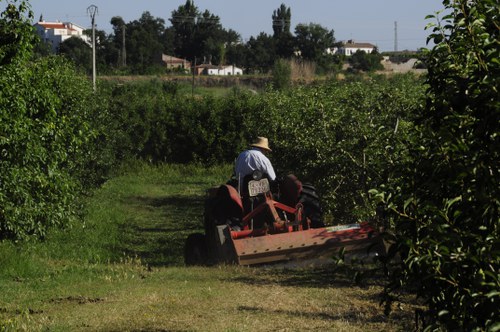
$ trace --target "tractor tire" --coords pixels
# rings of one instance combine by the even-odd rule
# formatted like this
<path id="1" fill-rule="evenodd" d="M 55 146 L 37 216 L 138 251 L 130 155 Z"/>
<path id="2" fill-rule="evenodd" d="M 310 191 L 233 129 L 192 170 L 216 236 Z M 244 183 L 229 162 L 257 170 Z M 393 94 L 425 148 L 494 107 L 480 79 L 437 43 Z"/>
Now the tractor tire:
<path id="1" fill-rule="evenodd" d="M 299 197 L 299 201 L 304 207 L 304 213 L 305 217 L 311 220 L 311 228 L 320 228 L 325 226 L 323 219 L 323 210 L 321 206 L 319 196 L 317 195 L 315 187 L 310 184 L 303 184 L 302 192 Z"/>
<path id="2" fill-rule="evenodd" d="M 186 240 L 184 250 L 184 257 L 185 265 L 190 266 L 202 265 L 206 265 L 208 261 L 208 255 L 207 257 L 208 248 L 206 238 L 204 234 L 198 233 L 193 233 L 195 234 L 190 234 Z"/>

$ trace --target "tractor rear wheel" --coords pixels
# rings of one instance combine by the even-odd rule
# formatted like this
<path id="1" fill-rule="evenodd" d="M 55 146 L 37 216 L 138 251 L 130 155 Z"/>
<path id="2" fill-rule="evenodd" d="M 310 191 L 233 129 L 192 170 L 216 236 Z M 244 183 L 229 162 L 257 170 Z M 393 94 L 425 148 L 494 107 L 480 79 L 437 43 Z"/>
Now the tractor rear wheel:
<path id="1" fill-rule="evenodd" d="M 184 250 L 184 258 L 186 266 L 201 265 L 206 265 L 208 260 L 207 253 L 208 249 L 205 234 L 195 233 L 194 234 L 190 234 L 186 240 Z"/>
<path id="2" fill-rule="evenodd" d="M 319 196 L 317 195 L 315 187 L 307 183 L 303 185 L 302 191 L 299 198 L 299 202 L 304 206 L 304 213 L 305 217 L 311 220 L 311 228 L 320 228 L 325 226 L 323 219 L 323 211 L 320 203 Z"/>

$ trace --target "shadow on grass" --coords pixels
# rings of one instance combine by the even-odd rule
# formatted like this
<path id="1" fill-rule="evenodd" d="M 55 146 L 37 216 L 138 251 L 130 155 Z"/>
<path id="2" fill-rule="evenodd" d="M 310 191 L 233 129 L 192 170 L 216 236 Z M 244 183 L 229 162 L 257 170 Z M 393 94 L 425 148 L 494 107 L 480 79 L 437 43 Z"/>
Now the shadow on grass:
<path id="1" fill-rule="evenodd" d="M 357 267 L 357 273 L 364 273 L 364 277 L 356 281 L 353 274 L 349 271 L 335 270 L 333 265 L 325 265 L 320 267 L 293 269 L 269 268 L 258 270 L 257 274 L 236 277 L 231 279 L 231 281 L 240 283 L 256 285 L 276 285 L 294 287 L 324 288 L 324 287 L 347 288 L 357 287 L 364 288 L 371 286 L 382 286 L 385 280 L 380 270 L 374 267 Z"/>
<path id="2" fill-rule="evenodd" d="M 337 315 L 319 312 L 308 312 L 305 310 L 300 311 L 298 310 L 294 311 L 290 310 L 274 309 L 269 310 L 258 307 L 240 306 L 237 310 L 244 312 L 264 312 L 295 317 L 303 317 L 309 319 L 317 319 L 333 321 L 341 320 L 353 323 L 378 323 L 387 321 L 387 317 L 377 312 L 372 312 L 368 313 L 364 310 L 350 310 Z M 368 319 L 367 313 L 370 317 Z"/>
<path id="3" fill-rule="evenodd" d="M 184 196 L 183 195 L 163 197 L 131 196 L 122 201 L 132 211 L 130 216 L 121 226 L 122 237 L 120 251 L 127 256 L 140 258 L 142 262 L 150 266 L 167 266 L 183 264 L 183 249 L 185 240 L 190 233 L 200 232 L 203 226 L 202 221 L 204 198 L 198 195 Z"/>
<path id="4" fill-rule="evenodd" d="M 370 266 L 359 266 L 357 271 L 366 275 L 359 282 L 355 282 L 352 275 L 343 271 L 335 271 L 332 264 L 320 267 L 293 269 L 282 269 L 276 268 L 256 269 L 254 274 L 249 274 L 228 279 L 232 282 L 255 285 L 264 287 L 276 285 L 290 287 L 324 289 L 328 288 L 343 289 L 349 293 L 349 302 L 355 304 L 353 309 L 345 310 L 338 314 L 334 314 L 322 312 L 294 311 L 262 308 L 257 306 L 240 306 L 237 310 L 251 312 L 261 312 L 291 316 L 296 316 L 333 321 L 342 320 L 360 324 L 373 323 L 385 323 L 392 321 L 410 330 L 414 328 L 414 310 L 418 305 L 418 301 L 410 297 L 398 302 L 407 309 L 398 309 L 394 307 L 389 316 L 384 315 L 384 308 L 381 304 L 382 296 L 381 292 L 387 281 L 381 270 L 374 265 Z"/>
<path id="5" fill-rule="evenodd" d="M 150 206 L 157 207 L 161 207 L 170 205 L 177 206 L 181 206 L 189 208 L 191 206 L 198 207 L 203 198 L 199 196 L 179 196 L 157 197 L 133 196 L 127 198 L 127 202 L 133 203 Z"/>

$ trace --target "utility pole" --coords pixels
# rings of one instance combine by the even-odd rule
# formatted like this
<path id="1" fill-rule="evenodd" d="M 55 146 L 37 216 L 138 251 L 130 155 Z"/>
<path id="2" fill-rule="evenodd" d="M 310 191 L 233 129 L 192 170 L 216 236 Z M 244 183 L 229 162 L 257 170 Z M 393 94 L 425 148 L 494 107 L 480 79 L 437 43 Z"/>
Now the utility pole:
<path id="1" fill-rule="evenodd" d="M 87 8 L 87 13 L 91 16 L 92 30 L 92 68 L 93 84 L 93 88 L 95 92 L 96 90 L 96 61 L 95 30 L 95 15 L 97 14 L 98 10 L 97 6 L 93 5 L 92 5 Z"/>
<path id="2" fill-rule="evenodd" d="M 124 23 L 122 26 L 122 66 L 125 67 L 126 65 L 126 39 L 125 35 L 126 31 L 126 26 Z"/>
<path id="3" fill-rule="evenodd" d="M 398 43 L 397 26 L 397 21 L 395 21 L 394 24 L 394 52 L 398 52 Z"/>
<path id="4" fill-rule="evenodd" d="M 195 79 L 196 63 L 197 59 L 196 61 L 196 55 L 194 58 L 193 70 L 192 77 L 192 98 L 194 98 L 194 93 Z"/>

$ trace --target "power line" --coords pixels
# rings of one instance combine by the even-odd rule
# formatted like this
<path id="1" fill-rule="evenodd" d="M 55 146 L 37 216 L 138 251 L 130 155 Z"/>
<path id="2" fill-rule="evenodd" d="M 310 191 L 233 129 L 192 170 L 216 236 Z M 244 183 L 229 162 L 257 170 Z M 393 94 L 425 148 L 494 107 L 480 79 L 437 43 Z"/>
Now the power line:
<path id="1" fill-rule="evenodd" d="M 218 23 L 220 22 L 220 18 L 216 17 L 209 17 L 209 18 L 194 16 L 187 16 L 175 15 L 169 20 L 173 23 L 197 23 L 195 24 L 202 23 Z"/>

